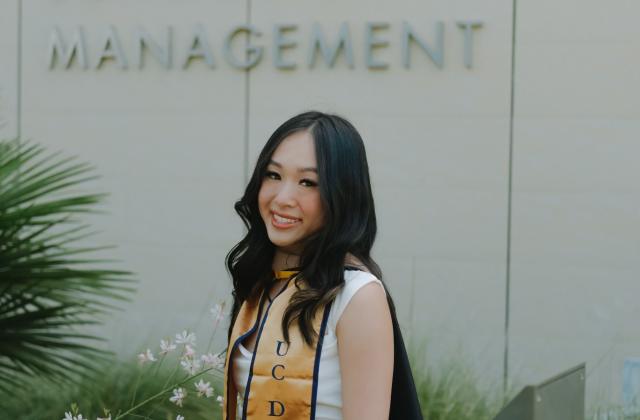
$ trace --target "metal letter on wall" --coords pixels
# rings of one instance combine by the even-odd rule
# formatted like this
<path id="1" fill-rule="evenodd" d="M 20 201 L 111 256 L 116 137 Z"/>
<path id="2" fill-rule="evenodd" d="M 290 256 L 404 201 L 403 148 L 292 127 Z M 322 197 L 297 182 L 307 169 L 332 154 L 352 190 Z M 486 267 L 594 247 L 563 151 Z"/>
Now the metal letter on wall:
<path id="1" fill-rule="evenodd" d="M 251 36 L 259 36 L 262 34 L 255 29 L 253 25 L 238 25 L 230 31 L 225 39 L 224 46 L 224 50 L 225 56 L 229 63 L 233 66 L 240 69 L 250 69 L 258 63 L 262 56 L 263 48 L 260 46 L 253 46 L 251 43 Z M 247 33 L 247 43 L 245 47 L 246 59 L 245 61 L 240 61 L 234 56 L 231 47 L 232 40 L 240 33 Z"/>
<path id="2" fill-rule="evenodd" d="M 189 47 L 182 64 L 182 68 L 185 69 L 189 66 L 191 59 L 196 58 L 202 58 L 210 68 L 215 68 L 215 64 L 213 55 L 204 29 L 199 23 L 195 27 L 190 40 Z"/>
<path id="3" fill-rule="evenodd" d="M 144 28 L 137 26 L 134 31 L 134 41 L 136 50 L 135 54 L 136 54 L 137 67 L 142 70 L 143 66 L 143 53 L 145 48 L 149 50 L 150 54 L 167 69 L 171 69 L 172 43 L 172 30 L 171 26 L 167 26 L 165 33 L 165 43 L 163 47 L 153 39 L 149 33 Z"/>
<path id="4" fill-rule="evenodd" d="M 473 56 L 472 41 L 473 29 L 482 27 L 483 23 L 480 21 L 458 21 L 456 25 L 464 31 L 464 65 L 468 68 L 472 68 L 473 62 Z"/>
<path id="5" fill-rule="evenodd" d="M 330 48 L 327 44 L 319 24 L 315 22 L 312 27 L 312 32 L 308 60 L 308 68 L 314 68 L 317 50 L 321 52 L 324 62 L 331 68 L 333 67 L 340 51 L 344 50 L 346 58 L 349 68 L 354 68 L 353 49 L 348 24 L 344 21 L 340 26 L 338 41 Z"/>
<path id="6" fill-rule="evenodd" d="M 296 46 L 297 42 L 290 40 L 284 39 L 284 32 L 297 30 L 297 25 L 293 24 L 286 24 L 282 25 L 275 25 L 273 33 L 274 40 L 273 53 L 273 59 L 276 67 L 280 69 L 295 69 L 297 63 L 291 62 L 285 62 L 282 57 L 282 49 L 287 48 L 292 48 Z"/>
<path id="7" fill-rule="evenodd" d="M 371 69 L 384 69 L 388 67 L 388 63 L 374 60 L 373 55 L 373 48 L 380 48 L 388 46 L 388 41 L 380 39 L 375 37 L 374 31 L 388 28 L 390 24 L 383 22 L 367 22 L 365 32 L 365 58 L 367 67 Z"/>
<path id="8" fill-rule="evenodd" d="M 403 23 L 402 48 L 403 63 L 405 68 L 410 68 L 410 42 L 415 41 L 423 49 L 438 68 L 442 69 L 444 62 L 444 24 L 441 20 L 436 23 L 436 48 L 434 49 L 416 35 L 412 27 L 405 21 Z"/>
<path id="9" fill-rule="evenodd" d="M 113 25 L 109 25 L 106 31 L 106 34 L 103 42 L 101 51 L 97 58 L 95 69 L 99 69 L 105 59 L 114 59 L 120 68 L 121 69 L 127 69 L 128 64 L 121 45 L 115 28 Z"/>
<path id="10" fill-rule="evenodd" d="M 65 68 L 69 68 L 74 55 L 79 62 L 81 67 L 85 70 L 89 68 L 89 64 L 87 60 L 86 52 L 86 48 L 83 29 L 80 25 L 76 28 L 74 40 L 68 49 L 58 26 L 54 26 L 51 34 L 48 52 L 49 69 L 51 69 L 55 66 L 56 56 L 62 63 Z"/>

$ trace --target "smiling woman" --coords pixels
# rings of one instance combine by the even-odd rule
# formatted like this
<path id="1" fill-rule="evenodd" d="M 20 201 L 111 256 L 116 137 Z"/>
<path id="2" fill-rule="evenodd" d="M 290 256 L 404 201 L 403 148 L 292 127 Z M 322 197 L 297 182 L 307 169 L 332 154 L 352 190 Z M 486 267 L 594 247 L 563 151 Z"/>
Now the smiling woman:
<path id="1" fill-rule="evenodd" d="M 228 253 L 226 262 L 233 279 L 233 304 L 225 368 L 223 420 L 265 418 L 335 420 L 418 419 L 422 417 L 393 302 L 383 281 L 381 270 L 370 254 L 376 233 L 376 218 L 364 143 L 351 123 L 340 116 L 311 111 L 293 117 L 276 129 L 263 148 L 244 195 L 234 206 L 248 228 L 246 236 Z"/>
<path id="2" fill-rule="evenodd" d="M 308 130 L 303 130 L 289 135 L 278 147 L 268 165 L 258 198 L 261 215 L 265 224 L 270 241 L 277 247 L 279 251 L 291 254 L 300 254 L 303 245 L 302 241 L 322 227 L 324 218 L 321 199 L 317 181 L 318 175 L 315 165 L 315 159 L 314 141 Z"/>

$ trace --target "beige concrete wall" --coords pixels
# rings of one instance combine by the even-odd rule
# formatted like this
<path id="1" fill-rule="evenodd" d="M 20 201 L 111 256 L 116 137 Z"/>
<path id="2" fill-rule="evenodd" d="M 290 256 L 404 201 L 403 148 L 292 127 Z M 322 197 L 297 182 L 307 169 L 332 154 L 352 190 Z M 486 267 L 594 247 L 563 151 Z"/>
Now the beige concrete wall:
<path id="1" fill-rule="evenodd" d="M 640 338 L 636 322 L 640 318 L 638 270 L 640 250 L 640 186 L 640 166 L 637 161 L 640 154 L 640 74 L 637 70 L 639 64 L 640 30 L 634 19 L 640 12 L 639 3 L 617 0 L 605 3 L 594 1 L 544 1 L 519 1 L 518 17 L 515 114 L 512 267 L 512 373 L 515 380 L 539 380 L 563 368 L 583 361 L 587 362 L 587 386 L 591 400 L 621 401 L 623 359 L 640 355 Z"/>
<path id="2" fill-rule="evenodd" d="M 103 232 L 97 237 L 101 242 L 119 245 L 112 255 L 121 259 L 123 268 L 135 271 L 140 282 L 135 302 L 109 320 L 104 333 L 113 338 L 112 344 L 123 351 L 135 351 L 130 344 L 148 337 L 155 341 L 182 328 L 194 327 L 205 309 L 231 290 L 222 259 L 243 231 L 232 205 L 243 185 L 243 74 L 220 64 L 213 71 L 201 61 L 193 61 L 186 71 L 177 64 L 169 71 L 148 56 L 144 70 L 134 69 L 132 33 L 135 25 L 141 25 L 159 40 L 166 25 L 174 27 L 174 62 L 181 63 L 195 22 L 203 21 L 211 31 L 212 50 L 220 51 L 221 36 L 213 31 L 231 21 L 243 22 L 246 8 L 240 3 L 227 1 L 190 1 L 188 7 L 176 7 L 175 2 L 89 2 L 78 0 L 24 2 L 23 132 L 26 137 L 36 139 L 53 150 L 63 149 L 95 164 L 103 178 L 92 187 L 112 194 L 103 207 L 111 214 L 90 218 L 92 225 Z M 69 40 L 76 25 L 84 25 L 87 41 L 87 52 L 92 67 L 97 61 L 107 24 L 114 24 L 132 68 L 121 70 L 112 62 L 105 61 L 100 69 L 83 70 L 76 64 L 68 70 L 47 68 L 46 54 L 52 26 L 59 25 Z M 200 326 L 202 341 L 208 340 L 209 330 L 205 317 Z"/>
<path id="3" fill-rule="evenodd" d="M 11 59 L 22 44 L 22 136 L 95 164 L 102 178 L 86 188 L 112 193 L 103 207 L 109 214 L 85 218 L 100 233 L 95 240 L 119 246 L 108 254 L 122 260 L 121 267 L 135 271 L 141 283 L 135 301 L 113 316 L 100 332 L 119 353 L 134 353 L 139 343 L 192 327 L 208 341 L 207 307 L 229 295 L 230 285 L 223 263 L 226 252 L 239 240 L 244 230 L 233 208 L 259 152 L 273 130 L 288 117 L 309 108 L 345 114 L 360 131 L 367 146 L 380 232 L 374 250 L 396 303 L 407 342 L 428 338 L 428 356 L 433 362 L 456 352 L 473 366 L 487 388 L 502 389 L 506 280 L 511 275 L 509 379 L 512 384 L 534 383 L 578 362 L 587 361 L 590 400 L 620 401 L 622 360 L 640 353 L 636 331 L 638 231 L 638 101 L 638 31 L 632 20 L 640 8 L 633 2 L 521 1 L 517 5 L 511 249 L 508 253 L 509 163 L 511 110 L 512 0 L 363 2 L 270 0 L 266 2 L 208 1 L 136 1 L 39 0 L 22 2 L 22 37 L 17 40 L 18 1 L 2 5 L 0 52 Z M 89 65 L 95 65 L 107 25 L 114 25 L 131 67 L 124 71 L 108 60 L 100 69 L 48 68 L 47 51 L 52 30 L 57 25 L 68 40 L 78 24 L 85 27 Z M 349 23 L 354 46 L 354 69 L 341 56 L 331 70 L 320 61 L 311 69 L 305 66 L 312 23 L 319 22 L 329 39 L 335 39 L 341 22 Z M 232 26 L 250 22 L 263 33 L 255 42 L 264 48 L 262 61 L 247 74 L 230 66 L 223 57 L 223 38 Z M 132 32 L 138 24 L 159 40 L 168 24 L 173 27 L 174 68 L 165 69 L 147 53 L 144 70 L 135 68 Z M 440 69 L 414 44 L 411 69 L 402 67 L 400 33 L 405 20 L 428 42 L 433 42 L 437 21 L 444 23 L 444 66 Z M 0 62 L 0 115 L 8 121 L 0 130 L 3 137 L 17 131 L 18 64 L 10 59 Z M 197 59 L 186 69 L 179 68 L 196 23 L 204 26 L 217 64 L 213 70 Z M 376 35 L 389 41 L 389 47 L 376 50 L 375 58 L 389 62 L 387 70 L 369 70 L 364 63 L 364 24 L 383 21 L 390 27 Z M 291 71 L 273 67 L 273 24 L 298 24 L 287 36 L 300 44 L 282 54 L 299 65 Z M 482 20 L 485 26 L 473 32 L 473 68 L 463 63 L 463 32 L 455 25 L 458 20 Z M 224 334 L 218 334 L 217 346 L 223 346 Z"/>
<path id="4" fill-rule="evenodd" d="M 18 69 L 17 65 L 18 47 L 19 2 L 15 1 L 7 1 L 2 7 L 2 12 L 0 15 L 0 52 L 3 58 L 0 62 L 0 138 L 14 138 L 18 135 L 17 130 L 17 103 L 18 93 L 17 89 Z"/>

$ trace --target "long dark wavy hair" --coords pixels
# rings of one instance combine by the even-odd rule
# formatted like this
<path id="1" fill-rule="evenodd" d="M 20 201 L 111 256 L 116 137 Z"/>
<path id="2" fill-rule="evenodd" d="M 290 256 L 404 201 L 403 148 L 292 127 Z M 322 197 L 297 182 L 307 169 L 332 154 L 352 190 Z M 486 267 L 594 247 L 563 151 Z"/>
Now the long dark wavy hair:
<path id="1" fill-rule="evenodd" d="M 347 253 L 351 253 L 374 275 L 382 281 L 382 273 L 378 265 L 370 256 L 377 230 L 375 210 L 364 144 L 360 135 L 353 125 L 342 116 L 314 111 L 308 111 L 292 117 L 277 128 L 267 141 L 258 158 L 255 168 L 241 199 L 233 205 L 248 230 L 244 238 L 231 249 L 224 260 L 233 280 L 231 321 L 228 331 L 228 341 L 242 303 L 248 299 L 255 299 L 273 284 L 272 265 L 276 247 L 269 240 L 264 222 L 259 212 L 258 197 L 268 163 L 279 144 L 288 136 L 299 131 L 308 130 L 314 140 L 319 182 L 318 183 L 324 214 L 323 228 L 305 238 L 297 273 L 291 281 L 304 280 L 308 287 L 303 289 L 299 288 L 293 295 L 283 316 L 282 329 L 285 341 L 289 344 L 289 327 L 296 320 L 305 342 L 311 346 L 318 334 L 311 325 L 316 312 L 334 299 L 344 283 L 344 264 Z M 387 290 L 387 298 L 391 311 L 395 316 L 395 306 Z"/>

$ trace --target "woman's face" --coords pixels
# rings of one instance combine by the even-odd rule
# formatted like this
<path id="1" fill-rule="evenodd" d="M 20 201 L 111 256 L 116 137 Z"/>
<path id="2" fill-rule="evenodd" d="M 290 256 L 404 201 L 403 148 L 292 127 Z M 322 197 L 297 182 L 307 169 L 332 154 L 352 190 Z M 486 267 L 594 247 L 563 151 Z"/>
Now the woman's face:
<path id="1" fill-rule="evenodd" d="M 296 132 L 283 139 L 272 155 L 263 178 L 258 198 L 259 209 L 271 242 L 283 252 L 299 254 L 302 250 L 302 242 L 305 238 L 319 230 L 324 222 L 324 216 L 318 184 L 318 176 L 313 136 L 305 130 Z"/>

